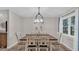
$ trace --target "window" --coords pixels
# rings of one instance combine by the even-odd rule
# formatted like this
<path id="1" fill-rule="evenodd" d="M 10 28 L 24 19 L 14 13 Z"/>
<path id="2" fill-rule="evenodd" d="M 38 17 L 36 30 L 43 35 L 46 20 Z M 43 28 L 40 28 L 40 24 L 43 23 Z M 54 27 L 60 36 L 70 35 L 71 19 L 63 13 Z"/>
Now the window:
<path id="1" fill-rule="evenodd" d="M 73 35 L 74 35 L 74 30 L 75 20 L 75 16 L 72 16 L 71 19 L 70 31 L 70 34 Z"/>
<path id="2" fill-rule="evenodd" d="M 64 19 L 63 22 L 63 33 L 68 34 L 68 19 Z"/>
<path id="3" fill-rule="evenodd" d="M 75 31 L 75 16 L 72 16 L 63 20 L 63 33 L 71 35 L 74 35 Z M 70 30 L 70 34 L 69 32 Z"/>

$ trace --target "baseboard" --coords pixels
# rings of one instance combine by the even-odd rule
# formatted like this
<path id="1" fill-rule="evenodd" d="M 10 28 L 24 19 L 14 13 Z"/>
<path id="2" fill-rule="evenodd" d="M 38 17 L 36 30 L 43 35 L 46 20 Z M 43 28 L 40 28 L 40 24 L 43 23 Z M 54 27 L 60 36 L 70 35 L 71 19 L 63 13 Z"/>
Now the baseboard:
<path id="1" fill-rule="evenodd" d="M 16 45 L 18 42 L 17 42 L 13 44 L 6 48 L 9 49 Z"/>

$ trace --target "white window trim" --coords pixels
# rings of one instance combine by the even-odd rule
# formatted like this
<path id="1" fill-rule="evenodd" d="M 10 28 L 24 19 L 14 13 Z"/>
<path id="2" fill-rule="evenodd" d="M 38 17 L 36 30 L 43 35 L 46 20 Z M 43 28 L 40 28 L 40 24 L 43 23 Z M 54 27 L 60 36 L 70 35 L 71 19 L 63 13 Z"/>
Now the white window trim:
<path id="1" fill-rule="evenodd" d="M 71 33 L 69 32 L 71 32 L 70 28 L 71 24 L 71 17 L 74 16 L 75 16 L 75 12 L 65 17 L 63 17 L 61 18 L 62 22 L 62 33 L 67 36 L 74 37 L 76 35 L 71 35 Z M 68 19 L 68 34 L 63 33 L 63 21 L 64 19 Z M 74 30 L 75 32 L 75 29 Z"/>

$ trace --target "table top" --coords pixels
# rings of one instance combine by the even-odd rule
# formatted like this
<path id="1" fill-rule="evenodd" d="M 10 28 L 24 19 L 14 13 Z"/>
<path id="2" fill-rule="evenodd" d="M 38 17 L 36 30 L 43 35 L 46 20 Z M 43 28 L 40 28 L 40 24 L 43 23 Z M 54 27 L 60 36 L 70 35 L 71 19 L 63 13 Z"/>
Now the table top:
<path id="1" fill-rule="evenodd" d="M 55 39 L 56 41 L 56 38 L 48 34 L 25 34 L 27 35 L 22 38 L 25 39 L 29 39 L 27 38 L 32 39 L 30 38 L 34 39 L 32 38 L 37 39 L 48 39 L 52 40 Z"/>

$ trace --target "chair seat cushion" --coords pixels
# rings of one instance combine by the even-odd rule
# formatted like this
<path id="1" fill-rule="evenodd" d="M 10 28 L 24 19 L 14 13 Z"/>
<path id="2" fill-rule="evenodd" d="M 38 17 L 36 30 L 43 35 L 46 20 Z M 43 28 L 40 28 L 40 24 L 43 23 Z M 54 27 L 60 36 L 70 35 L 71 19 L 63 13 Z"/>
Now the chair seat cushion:
<path id="1" fill-rule="evenodd" d="M 52 45 L 59 45 L 61 44 L 57 42 L 53 42 Z"/>
<path id="2" fill-rule="evenodd" d="M 28 45 L 28 47 L 36 47 L 36 45 Z"/>
<path id="3" fill-rule="evenodd" d="M 40 45 L 40 47 L 47 47 L 47 45 Z"/>
<path id="4" fill-rule="evenodd" d="M 20 42 L 20 43 L 17 44 L 19 45 L 25 45 L 25 43 L 24 42 Z"/>
<path id="5" fill-rule="evenodd" d="M 20 39 L 20 41 L 27 41 L 27 39 Z"/>

